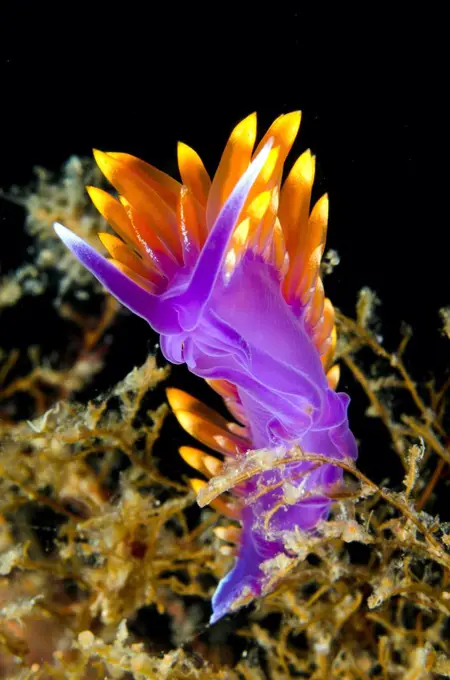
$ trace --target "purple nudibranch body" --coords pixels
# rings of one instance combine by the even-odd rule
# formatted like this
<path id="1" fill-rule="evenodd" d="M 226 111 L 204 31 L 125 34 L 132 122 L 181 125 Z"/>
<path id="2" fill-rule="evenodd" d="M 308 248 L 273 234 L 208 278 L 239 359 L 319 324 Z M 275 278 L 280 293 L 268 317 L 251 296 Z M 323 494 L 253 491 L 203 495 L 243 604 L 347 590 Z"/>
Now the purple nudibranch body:
<path id="1" fill-rule="evenodd" d="M 206 379 L 218 391 L 241 426 L 227 424 L 188 396 L 174 389 L 169 397 L 180 423 L 206 445 L 228 458 L 256 449 L 290 449 L 295 445 L 336 460 L 355 459 L 358 451 L 347 420 L 348 396 L 334 390 L 339 375 L 332 363 L 336 333 L 332 304 L 324 296 L 320 273 L 320 259 L 324 249 L 328 204 L 325 196 L 309 213 L 315 161 L 309 152 L 302 154 L 282 186 L 281 177 L 284 161 L 298 129 L 300 114 L 289 114 L 276 120 L 253 156 L 256 128 L 254 115 L 246 119 L 234 130 L 212 183 L 193 149 L 181 144 L 179 159 L 182 185 L 143 162 L 125 154 L 96 154 L 99 166 L 121 195 L 120 202 L 99 190 L 90 190 L 93 200 L 123 240 L 107 235 L 102 241 L 114 259 L 110 261 L 62 225 L 54 226 L 64 243 L 116 298 L 146 321 L 161 335 L 161 350 L 171 363 L 185 363 L 193 374 Z M 232 490 L 242 527 L 235 565 L 221 581 L 213 597 L 212 623 L 251 599 L 267 592 L 269 561 L 280 555 L 290 555 L 283 538 L 293 530 L 312 531 L 329 515 L 333 494 L 342 479 L 342 470 L 337 466 L 302 461 L 265 470 Z M 183 457 L 209 478 L 212 474 L 211 456 L 186 446 Z"/>

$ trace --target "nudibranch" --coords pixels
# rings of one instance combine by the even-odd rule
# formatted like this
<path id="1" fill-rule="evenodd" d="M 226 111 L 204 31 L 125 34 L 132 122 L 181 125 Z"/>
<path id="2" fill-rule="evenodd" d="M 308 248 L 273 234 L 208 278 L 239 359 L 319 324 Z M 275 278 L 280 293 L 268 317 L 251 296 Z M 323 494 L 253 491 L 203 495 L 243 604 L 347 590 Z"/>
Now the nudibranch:
<path id="1" fill-rule="evenodd" d="M 186 363 L 191 372 L 203 378 L 221 395 L 237 423 L 231 423 L 195 399 L 175 388 L 168 391 L 169 401 L 181 425 L 201 443 L 227 460 L 256 449 L 289 450 L 295 445 L 333 460 L 356 459 L 358 447 L 348 425 L 348 395 L 336 392 L 340 369 L 333 362 L 336 341 L 335 318 L 332 302 L 325 297 L 320 272 L 328 219 L 328 197 L 323 195 L 311 209 L 311 197 L 316 160 L 308 150 L 299 157 L 282 184 L 283 165 L 299 129 L 301 113 L 295 112 L 278 117 L 254 150 L 256 135 L 256 114 L 250 115 L 233 129 L 212 182 L 197 152 L 181 142 L 177 147 L 181 183 L 143 161 L 125 153 L 94 152 L 98 166 L 117 192 L 117 198 L 99 188 L 87 187 L 94 204 L 118 236 L 103 232 L 98 236 L 112 258 L 106 258 L 62 225 L 55 224 L 56 232 L 71 251 L 117 299 L 160 334 L 162 352 L 171 363 Z M 232 490 L 234 502 L 214 501 L 219 510 L 240 522 L 241 529 L 219 529 L 218 535 L 237 543 L 235 564 L 214 593 L 212 622 L 268 591 L 267 564 L 280 555 L 290 556 L 282 537 L 293 531 L 311 532 L 328 516 L 334 491 L 342 479 L 342 469 L 329 463 L 319 465 L 305 460 L 255 474 Z M 181 456 L 208 479 L 222 470 L 221 458 L 191 447 L 181 447 Z M 199 479 L 191 483 L 199 491 L 207 482 Z"/>

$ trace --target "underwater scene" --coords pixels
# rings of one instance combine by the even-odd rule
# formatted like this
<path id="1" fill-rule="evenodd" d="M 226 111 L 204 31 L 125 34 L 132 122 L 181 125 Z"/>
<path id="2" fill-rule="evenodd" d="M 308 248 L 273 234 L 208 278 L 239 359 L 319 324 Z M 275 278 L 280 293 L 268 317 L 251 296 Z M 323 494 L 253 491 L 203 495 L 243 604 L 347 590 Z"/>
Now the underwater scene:
<path id="1" fill-rule="evenodd" d="M 417 679 L 450 677 L 450 473 L 449 398 L 450 296 L 447 255 L 440 236 L 446 218 L 441 193 L 430 179 L 433 125 L 421 109 L 409 107 L 408 85 L 387 114 L 383 104 L 357 98 L 352 105 L 299 88 L 247 89 L 244 96 L 197 91 L 191 81 L 173 93 L 157 80 L 151 85 L 156 104 L 138 102 L 141 71 L 119 92 L 113 79 L 80 87 L 68 96 L 65 82 L 78 82 L 88 57 L 64 55 L 65 80 L 46 92 L 32 79 L 22 86 L 31 57 L 5 50 L 3 91 L 11 94 L 0 172 L 0 517 L 0 678 L 27 680 L 161 680 Z M 17 116 L 32 102 L 26 126 Z M 40 55 L 39 68 L 57 67 Z"/>

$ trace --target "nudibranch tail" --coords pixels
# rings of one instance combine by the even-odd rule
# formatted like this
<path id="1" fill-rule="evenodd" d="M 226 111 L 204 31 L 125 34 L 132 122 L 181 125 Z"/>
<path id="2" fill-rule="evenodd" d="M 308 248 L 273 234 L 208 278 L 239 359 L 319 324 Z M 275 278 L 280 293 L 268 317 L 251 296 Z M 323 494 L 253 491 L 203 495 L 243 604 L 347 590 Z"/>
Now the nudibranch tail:
<path id="1" fill-rule="evenodd" d="M 184 445 L 179 453 L 203 477 L 191 480 L 194 490 L 202 495 L 209 479 L 216 481 L 230 465 L 244 466 L 258 450 L 265 465 L 212 499 L 211 506 L 238 525 L 216 533 L 231 545 L 223 545 L 223 553 L 235 555 L 235 565 L 221 581 L 214 596 L 212 621 L 273 589 L 277 581 L 275 565 L 292 557 L 286 538 L 293 530 L 313 531 L 328 517 L 334 492 L 341 482 L 342 471 L 332 460 L 355 459 L 358 450 L 347 421 L 348 396 L 336 392 L 340 369 L 334 362 L 336 335 L 334 307 L 325 294 L 320 272 L 328 221 L 328 198 L 326 194 L 311 206 L 316 161 L 310 151 L 302 153 L 282 183 L 284 163 L 298 133 L 301 115 L 297 111 L 277 118 L 256 147 L 256 113 L 249 116 L 233 130 L 212 181 L 197 153 L 182 142 L 177 145 L 181 183 L 130 154 L 95 152 L 97 164 L 118 193 L 117 198 L 95 187 L 87 187 L 92 200 L 117 235 L 99 234 L 109 259 L 60 224 L 54 228 L 66 245 L 114 296 L 161 335 L 161 348 L 168 361 L 186 364 L 193 374 L 204 378 L 221 397 L 235 422 L 230 422 L 182 391 L 171 388 L 167 395 L 178 422 L 210 452 Z M 330 463 L 283 462 L 283 457 L 294 447 L 324 455 Z"/>

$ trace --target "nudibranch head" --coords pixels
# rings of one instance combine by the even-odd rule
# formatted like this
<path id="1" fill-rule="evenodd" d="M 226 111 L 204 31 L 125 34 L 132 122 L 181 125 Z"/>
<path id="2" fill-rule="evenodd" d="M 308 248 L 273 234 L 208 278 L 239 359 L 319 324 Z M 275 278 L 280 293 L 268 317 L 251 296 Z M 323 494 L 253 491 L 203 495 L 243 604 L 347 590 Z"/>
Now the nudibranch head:
<path id="1" fill-rule="evenodd" d="M 299 111 L 278 117 L 255 149 L 256 115 L 249 116 L 233 130 L 212 182 L 196 152 L 184 144 L 178 144 L 178 161 L 182 183 L 129 154 L 95 152 L 97 164 L 118 193 L 118 198 L 89 186 L 91 199 L 118 235 L 100 234 L 100 239 L 112 258 L 108 259 L 60 224 L 54 227 L 67 246 L 116 298 L 146 321 L 161 335 L 161 348 L 168 361 L 186 364 L 193 373 L 206 379 L 223 398 L 229 410 L 239 422 L 231 424 L 189 396 L 172 389 L 168 398 L 182 426 L 208 447 L 228 458 L 240 456 L 253 449 L 287 450 L 294 445 L 339 460 L 357 457 L 356 444 L 347 422 L 348 396 L 334 392 L 339 378 L 339 367 L 333 364 L 336 335 L 333 304 L 325 297 L 320 272 L 328 219 L 328 196 L 323 196 L 310 210 L 315 168 L 314 158 L 308 150 L 297 159 L 283 184 L 283 165 L 301 124 Z M 213 599 L 213 621 L 273 587 L 273 579 L 267 576 L 267 565 L 274 558 L 288 553 L 282 538 L 295 528 L 312 532 L 329 514 L 332 492 L 342 479 L 341 469 L 330 464 L 314 465 L 305 461 L 263 472 L 235 487 L 233 505 L 217 499 L 216 507 L 242 524 L 239 553 L 233 570 L 221 581 Z M 181 456 L 208 478 L 221 470 L 220 460 L 197 449 L 182 447 Z M 199 489 L 205 482 L 193 480 L 194 488 Z"/>

